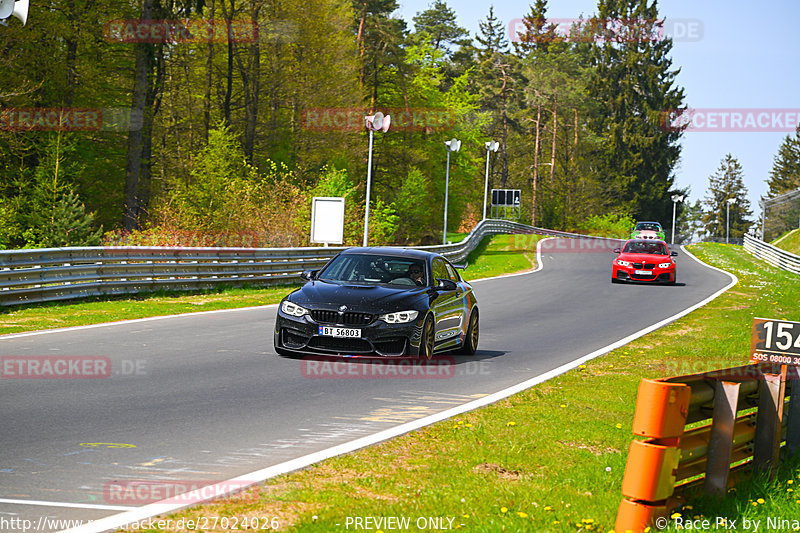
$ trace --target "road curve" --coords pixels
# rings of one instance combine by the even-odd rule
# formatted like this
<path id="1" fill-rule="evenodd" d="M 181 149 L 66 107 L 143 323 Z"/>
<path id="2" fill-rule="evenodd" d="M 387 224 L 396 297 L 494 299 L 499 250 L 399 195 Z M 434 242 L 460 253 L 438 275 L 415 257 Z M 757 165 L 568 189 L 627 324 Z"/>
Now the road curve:
<path id="1" fill-rule="evenodd" d="M 474 357 L 443 356 L 438 364 L 410 376 L 403 369 L 354 361 L 334 364 L 277 358 L 271 346 L 275 306 L 132 321 L 94 327 L 0 337 L 3 374 L 0 380 L 0 519 L 31 520 L 42 532 L 62 529 L 48 519 L 97 519 L 151 503 L 156 498 L 119 490 L 133 483 L 167 479 L 188 487 L 232 478 L 396 427 L 485 397 L 573 362 L 690 308 L 731 285 L 731 277 L 679 252 L 678 286 L 610 284 L 612 245 L 606 240 L 562 242 L 548 239 L 540 244 L 540 271 L 473 282 L 481 310 L 481 337 L 478 353 Z M 14 379 L 32 357 L 89 362 L 101 371 L 87 379 Z"/>

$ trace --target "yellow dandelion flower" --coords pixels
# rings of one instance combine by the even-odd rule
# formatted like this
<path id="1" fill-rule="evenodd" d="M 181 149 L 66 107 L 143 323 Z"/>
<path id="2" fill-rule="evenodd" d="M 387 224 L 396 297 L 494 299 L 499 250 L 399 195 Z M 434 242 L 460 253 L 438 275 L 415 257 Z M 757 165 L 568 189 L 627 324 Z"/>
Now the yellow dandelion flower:
<path id="1" fill-rule="evenodd" d="M 527 513 L 523 512 L 517 512 L 518 516 L 522 518 L 526 518 L 528 517 Z"/>
<path id="2" fill-rule="evenodd" d="M 511 421 L 507 423 L 507 426 L 515 426 L 517 422 Z"/>
<path id="3" fill-rule="evenodd" d="M 552 511 L 552 507 L 550 506 L 545 506 L 544 509 L 546 511 Z"/>
<path id="4" fill-rule="evenodd" d="M 787 484 L 792 484 L 795 482 L 793 481 L 795 480 L 791 479 L 787 481 Z"/>
<path id="5" fill-rule="evenodd" d="M 465 424 L 465 427 L 472 427 L 472 424 Z"/>
<path id="6" fill-rule="evenodd" d="M 671 515 L 671 518 L 674 519 L 680 518 L 682 516 L 681 513 L 676 512 Z"/>
<path id="7" fill-rule="evenodd" d="M 764 504 L 765 502 L 766 501 L 762 498 L 758 498 L 757 501 L 760 504 Z"/>
<path id="8" fill-rule="evenodd" d="M 456 422 L 458 423 L 456 424 L 460 424 L 458 425 L 464 424 L 464 421 L 460 420 Z"/>
<path id="9" fill-rule="evenodd" d="M 622 424 L 621 423 L 617 423 L 619 424 L 616 424 L 616 428 L 620 429 L 622 428 Z"/>
<path id="10" fill-rule="evenodd" d="M 561 404 L 560 406 L 561 408 L 565 408 L 566 406 L 566 404 Z"/>
<path id="11" fill-rule="evenodd" d="M 502 512 L 500 513 L 507 513 L 508 509 L 507 507 L 501 507 L 500 511 Z"/>

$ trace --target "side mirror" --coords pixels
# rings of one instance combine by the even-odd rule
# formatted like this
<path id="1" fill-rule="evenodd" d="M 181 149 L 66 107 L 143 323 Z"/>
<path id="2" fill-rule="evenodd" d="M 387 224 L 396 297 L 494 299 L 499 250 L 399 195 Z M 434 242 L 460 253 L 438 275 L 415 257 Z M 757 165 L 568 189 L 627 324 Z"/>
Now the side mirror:
<path id="1" fill-rule="evenodd" d="M 613 251 L 613 253 L 619 254 L 621 253 L 621 249 L 619 248 L 615 248 Z"/>
<path id="2" fill-rule="evenodd" d="M 675 251 L 673 251 L 669 254 L 672 256 L 678 256 L 678 253 Z"/>
<path id="3" fill-rule="evenodd" d="M 319 271 L 317 270 L 307 270 L 302 272 L 300 276 L 301 278 L 302 279 L 306 281 L 310 281 L 314 279 Z"/>
<path id="4" fill-rule="evenodd" d="M 452 291 L 457 289 L 456 283 L 451 280 L 447 279 L 436 279 L 437 283 L 435 287 L 438 290 Z"/>

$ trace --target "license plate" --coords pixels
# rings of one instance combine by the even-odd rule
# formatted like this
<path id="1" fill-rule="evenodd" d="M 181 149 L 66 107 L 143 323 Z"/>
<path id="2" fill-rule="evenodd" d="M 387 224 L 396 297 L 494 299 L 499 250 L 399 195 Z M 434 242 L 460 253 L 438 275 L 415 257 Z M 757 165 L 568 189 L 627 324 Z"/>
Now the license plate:
<path id="1" fill-rule="evenodd" d="M 361 337 L 361 329 L 346 328 L 323 326 L 319 326 L 319 335 L 325 336 L 338 337 L 358 338 Z"/>
<path id="2" fill-rule="evenodd" d="M 634 273 L 640 275 L 653 275 L 653 271 L 647 270 L 635 270 Z"/>

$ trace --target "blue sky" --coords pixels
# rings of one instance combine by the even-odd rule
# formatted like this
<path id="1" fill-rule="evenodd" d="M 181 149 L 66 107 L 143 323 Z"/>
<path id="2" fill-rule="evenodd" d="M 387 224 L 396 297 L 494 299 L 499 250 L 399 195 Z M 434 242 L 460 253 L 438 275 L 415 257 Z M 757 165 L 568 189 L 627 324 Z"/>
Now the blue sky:
<path id="1" fill-rule="evenodd" d="M 795 0 L 763 0 L 755 4 L 741 0 L 723 1 L 672 0 L 659 3 L 659 11 L 668 28 L 671 21 L 676 31 L 695 31 L 694 36 L 681 38 L 676 34 L 672 52 L 673 66 L 681 69 L 676 82 L 685 89 L 686 101 L 690 108 L 748 110 L 779 109 L 800 110 L 800 61 L 798 57 L 797 23 L 800 18 L 800 3 Z M 724 156 L 729 152 L 741 162 L 754 218 L 759 215 L 758 198 L 767 192 L 766 183 L 778 148 L 788 132 L 767 132 L 706 131 L 685 133 L 681 142 L 683 147 L 681 161 L 675 172 L 677 186 L 691 186 L 690 202 L 705 197 L 709 177 L 719 166 Z M 478 30 L 478 22 L 487 16 L 489 3 L 457 0 L 448 0 L 448 4 L 457 14 L 460 25 L 475 34 Z M 596 13 L 597 0 L 549 0 L 548 18 L 575 18 Z M 499 0 L 493 3 L 496 16 L 506 24 L 522 17 L 529 11 L 531 2 L 515 0 Z M 412 17 L 429 6 L 433 0 L 399 0 L 400 8 L 395 14 L 412 25 Z"/>

